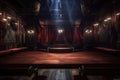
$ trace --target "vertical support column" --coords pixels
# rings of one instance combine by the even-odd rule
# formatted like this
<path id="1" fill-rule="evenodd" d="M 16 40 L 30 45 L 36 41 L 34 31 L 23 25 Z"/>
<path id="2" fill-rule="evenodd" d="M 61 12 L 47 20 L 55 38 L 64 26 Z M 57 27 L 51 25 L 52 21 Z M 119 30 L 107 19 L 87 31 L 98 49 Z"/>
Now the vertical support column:
<path id="1" fill-rule="evenodd" d="M 35 68 L 34 71 L 35 76 L 35 80 L 38 80 L 38 68 Z"/>

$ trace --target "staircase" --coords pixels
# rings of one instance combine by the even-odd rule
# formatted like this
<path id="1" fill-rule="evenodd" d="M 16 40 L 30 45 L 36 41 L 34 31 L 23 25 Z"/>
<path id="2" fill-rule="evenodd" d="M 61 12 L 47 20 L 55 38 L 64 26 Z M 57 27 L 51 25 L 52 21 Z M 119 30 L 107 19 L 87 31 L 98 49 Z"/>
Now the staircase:
<path id="1" fill-rule="evenodd" d="M 52 45 L 47 48 L 48 53 L 49 52 L 53 52 L 56 53 L 54 52 L 59 53 L 63 53 L 70 52 L 74 52 L 74 47 L 68 44 L 54 44 Z"/>

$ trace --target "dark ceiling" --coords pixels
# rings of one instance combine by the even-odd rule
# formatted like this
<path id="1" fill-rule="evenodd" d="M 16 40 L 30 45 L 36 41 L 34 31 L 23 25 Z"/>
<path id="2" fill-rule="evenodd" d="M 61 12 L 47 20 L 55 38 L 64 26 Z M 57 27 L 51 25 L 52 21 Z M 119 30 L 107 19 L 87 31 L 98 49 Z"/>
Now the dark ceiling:
<path id="1" fill-rule="evenodd" d="M 35 2 L 39 0 L 37 0 L 3 0 L 3 1 L 8 3 L 15 8 L 16 12 L 25 20 L 28 25 L 28 26 L 33 25 L 37 23 L 39 19 L 48 19 L 49 15 L 50 15 L 49 8 L 47 5 L 48 5 L 47 2 L 47 0 L 40 0 L 38 1 L 41 3 L 41 7 L 40 11 L 38 15 L 36 15 L 35 8 Z M 99 17 L 101 15 L 110 13 L 111 15 L 112 11 L 118 11 L 120 8 L 119 9 L 120 5 L 120 0 L 75 0 L 76 2 L 75 6 L 79 6 L 77 7 L 72 8 L 76 10 L 80 10 L 79 7 L 80 9 L 79 5 L 81 4 L 84 4 L 84 14 L 82 11 L 82 15 L 83 14 L 81 18 L 83 22 L 87 21 L 88 22 L 94 20 L 94 18 Z M 73 1 L 71 0 L 61 0 L 64 1 Z M 74 11 L 74 13 L 79 13 L 79 11 L 77 12 L 78 11 Z M 78 18 L 80 18 L 80 16 L 75 16 Z"/>
<path id="2" fill-rule="evenodd" d="M 14 9 L 17 14 L 17 15 L 21 16 L 23 20 L 24 20 L 27 25 L 27 26 L 31 26 L 35 24 L 36 24 L 37 18 L 36 20 L 35 9 L 35 2 L 38 0 L 3 0 L 2 2 L 6 4 L 6 3 L 11 7 Z"/>

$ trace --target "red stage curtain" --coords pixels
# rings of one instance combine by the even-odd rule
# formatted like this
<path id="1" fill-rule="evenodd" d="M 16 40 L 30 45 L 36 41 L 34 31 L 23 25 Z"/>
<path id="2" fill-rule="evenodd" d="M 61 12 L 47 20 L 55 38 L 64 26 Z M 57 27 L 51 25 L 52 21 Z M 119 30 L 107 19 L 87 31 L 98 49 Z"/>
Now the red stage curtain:
<path id="1" fill-rule="evenodd" d="M 76 44 L 80 44 L 83 38 L 81 30 L 79 27 L 76 27 L 74 30 L 73 43 Z"/>
<path id="2" fill-rule="evenodd" d="M 38 29 L 38 42 L 42 41 L 41 40 L 41 33 L 42 31 L 40 27 Z"/>
<path id="3" fill-rule="evenodd" d="M 53 43 L 56 39 L 56 30 L 53 28 L 49 28 L 48 32 L 48 36 L 49 40 L 48 38 L 49 42 L 49 43 Z"/>
<path id="4" fill-rule="evenodd" d="M 56 42 L 54 41 L 59 41 L 63 39 L 64 37 L 64 42 L 70 43 L 73 44 L 71 43 L 78 44 L 82 41 L 83 36 L 82 35 L 81 29 L 78 27 L 75 28 L 73 32 L 72 30 L 74 29 L 65 29 L 63 35 L 62 33 L 59 37 L 57 32 L 56 29 L 51 27 L 52 28 L 43 27 L 45 28 L 39 28 L 38 39 L 39 42 L 40 40 L 42 44 L 48 44 Z M 58 36 L 58 40 L 57 38 Z M 61 37 L 63 38 L 60 38 Z"/>
<path id="5" fill-rule="evenodd" d="M 67 29 L 64 31 L 65 35 L 64 33 L 66 41 L 70 43 L 72 43 L 73 37 L 72 38 L 73 34 L 71 30 L 72 29 Z"/>
<path id="6" fill-rule="evenodd" d="M 56 32 L 54 28 L 39 28 L 38 35 L 38 42 L 42 41 L 40 42 L 43 44 L 48 44 L 53 43 L 56 39 Z"/>

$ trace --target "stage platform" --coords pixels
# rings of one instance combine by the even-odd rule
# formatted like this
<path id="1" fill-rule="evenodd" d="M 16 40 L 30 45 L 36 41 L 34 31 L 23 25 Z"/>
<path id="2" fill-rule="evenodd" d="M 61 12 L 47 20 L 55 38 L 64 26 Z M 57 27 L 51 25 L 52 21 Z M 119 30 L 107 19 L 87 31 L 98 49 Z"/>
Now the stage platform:
<path id="1" fill-rule="evenodd" d="M 51 52 L 56 53 L 54 52 L 61 53 L 70 52 L 74 52 L 74 47 L 72 45 L 66 44 L 55 44 L 50 46 L 47 48 L 48 53 L 49 52 Z"/>
<path id="2" fill-rule="evenodd" d="M 83 47 L 77 45 L 76 47 L 76 45 L 68 44 L 53 44 L 51 45 L 43 46 L 43 47 L 36 49 L 39 51 L 47 52 L 56 53 L 65 53 L 78 52 L 83 50 Z"/>
<path id="3" fill-rule="evenodd" d="M 64 68 L 64 66 L 67 67 L 65 66 L 72 67 L 78 67 L 80 65 L 120 65 L 120 56 L 113 55 L 109 55 L 109 52 L 108 54 L 104 54 L 100 52 L 88 51 L 75 52 L 69 53 L 63 53 L 65 54 L 61 53 L 57 54 L 57 53 L 39 52 L 41 51 L 24 51 L 26 52 L 21 52 L 13 54 L 14 55 L 9 55 L 4 57 L 0 57 L 0 65 L 13 64 L 22 65 L 20 64 L 27 65 L 34 65 L 34 64 L 39 66 L 43 66 L 47 68 L 48 66 L 45 65 L 49 65 L 55 67 L 55 65 L 63 66 Z"/>
<path id="4" fill-rule="evenodd" d="M 80 69 L 80 72 L 85 72 L 85 74 L 90 75 L 88 74 L 97 75 L 120 75 L 120 56 L 113 55 L 109 55 L 109 53 L 105 54 L 101 53 L 102 52 L 86 51 L 77 52 L 65 53 L 52 53 L 36 51 L 23 51 L 25 52 L 20 52 L 15 54 L 2 57 L 0 57 L 0 71 L 3 72 L 5 71 L 6 73 L 10 68 L 11 73 L 13 71 L 11 70 L 16 71 L 16 68 L 19 73 L 19 71 L 23 71 L 28 72 L 28 68 L 31 67 L 32 67 L 32 69 L 64 69 Z"/>

